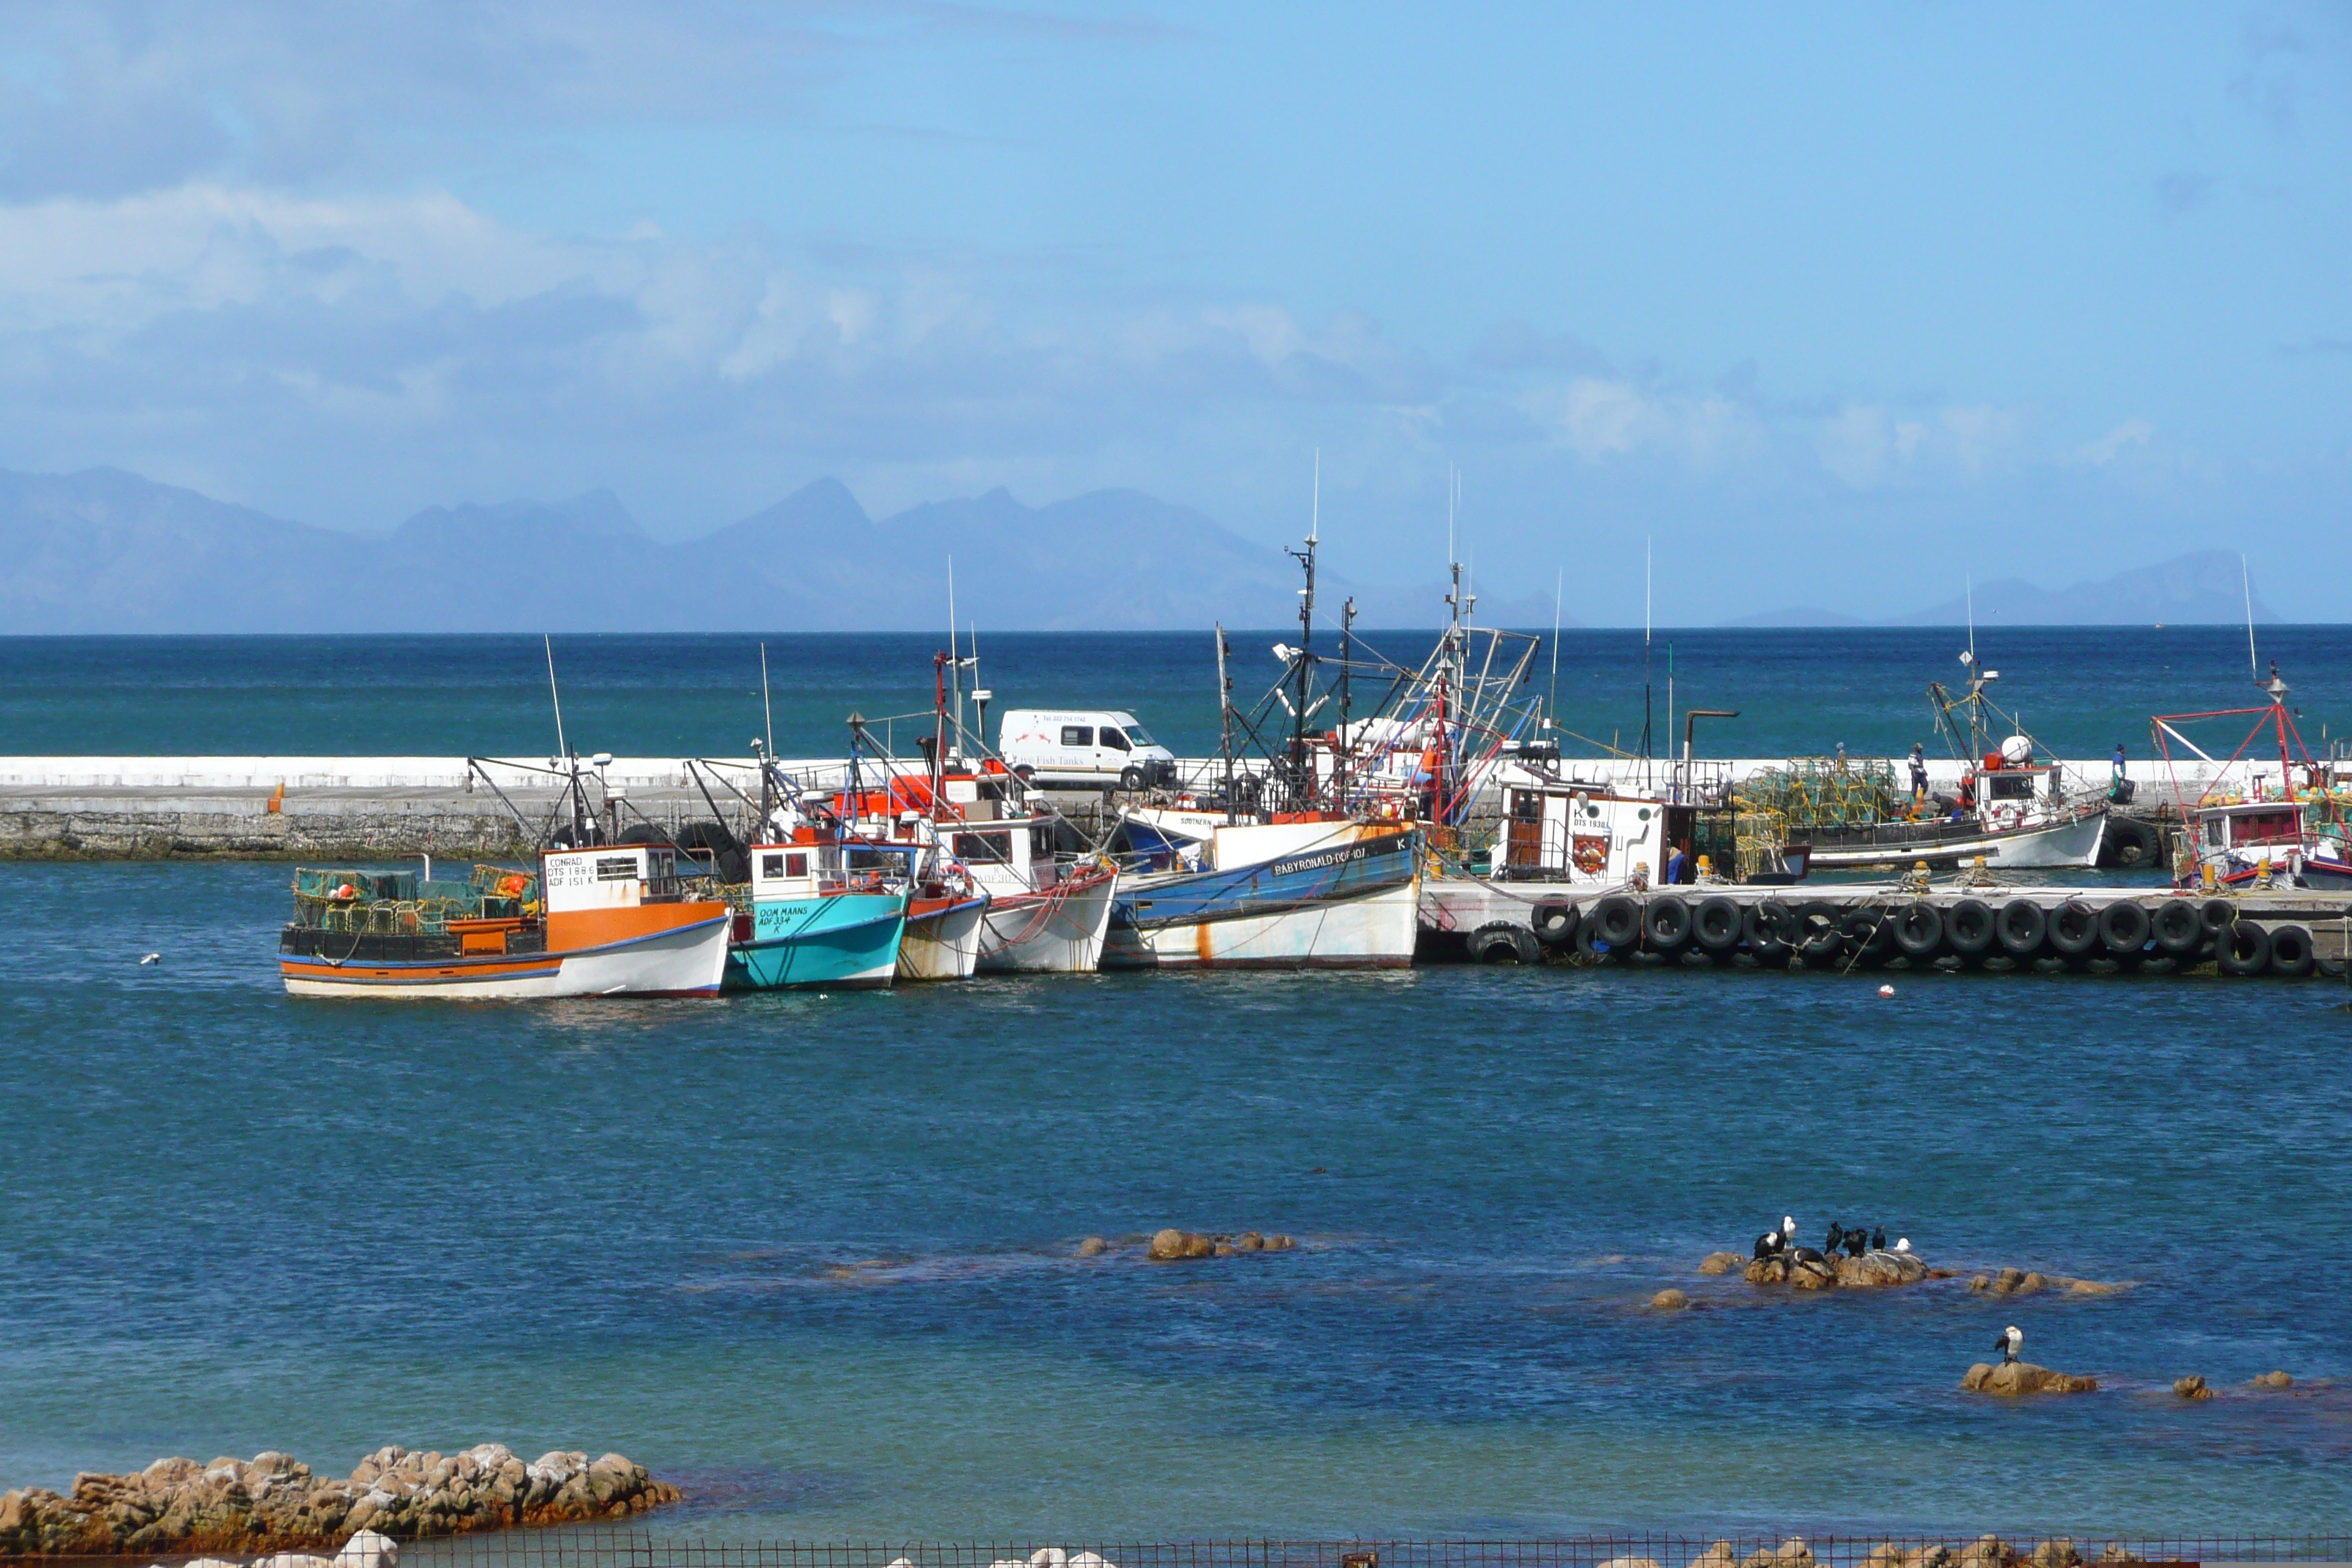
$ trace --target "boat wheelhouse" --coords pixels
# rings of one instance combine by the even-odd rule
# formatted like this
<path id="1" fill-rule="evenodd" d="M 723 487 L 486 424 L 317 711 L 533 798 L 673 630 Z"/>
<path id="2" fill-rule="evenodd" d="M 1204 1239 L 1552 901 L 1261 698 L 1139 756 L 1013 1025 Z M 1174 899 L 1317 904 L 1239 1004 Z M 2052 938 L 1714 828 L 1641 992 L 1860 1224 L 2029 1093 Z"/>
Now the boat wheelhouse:
<path id="1" fill-rule="evenodd" d="M 898 970 L 909 891 L 903 878 L 892 882 L 882 867 L 849 868 L 840 843 L 824 841 L 814 827 L 803 827 L 788 842 L 754 844 L 749 847 L 749 910 L 736 916 L 734 939 L 729 949 L 725 983 L 730 989 L 871 988 L 889 986 Z"/>

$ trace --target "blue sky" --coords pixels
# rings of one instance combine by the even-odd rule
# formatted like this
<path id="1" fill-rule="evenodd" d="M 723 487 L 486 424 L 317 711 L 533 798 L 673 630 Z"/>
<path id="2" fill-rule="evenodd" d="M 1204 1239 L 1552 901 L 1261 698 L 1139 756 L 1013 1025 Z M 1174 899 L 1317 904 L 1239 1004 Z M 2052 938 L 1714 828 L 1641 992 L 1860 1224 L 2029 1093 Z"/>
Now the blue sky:
<path id="1" fill-rule="evenodd" d="M 2352 489 L 2352 8 L 2315 6 L 1407 7 L 1294 5 L 152 5 L 10 6 L 0 46 L 0 467 L 56 470 L 109 462 L 315 523 L 379 529 L 426 504 L 612 489 L 657 534 L 699 532 L 836 473 L 877 512 L 1003 484 L 1033 502 L 1121 484 L 1185 503 L 1268 543 L 1299 530 L 1318 447 L 1332 563 L 1365 582 L 1430 579 L 1443 559 L 1446 471 L 1462 470 L 1465 534 L 1483 581 L 1525 593 L 1567 571 L 1573 617 L 1639 621 L 1643 537 L 1656 540 L 1662 621 L 1707 621 L 1795 603 L 1890 614 L 1950 595 L 1962 574 L 2066 583 L 2189 548 L 2247 548 L 2267 600 L 2297 618 L 2352 616 L 2352 574 L 2333 570 Z"/>

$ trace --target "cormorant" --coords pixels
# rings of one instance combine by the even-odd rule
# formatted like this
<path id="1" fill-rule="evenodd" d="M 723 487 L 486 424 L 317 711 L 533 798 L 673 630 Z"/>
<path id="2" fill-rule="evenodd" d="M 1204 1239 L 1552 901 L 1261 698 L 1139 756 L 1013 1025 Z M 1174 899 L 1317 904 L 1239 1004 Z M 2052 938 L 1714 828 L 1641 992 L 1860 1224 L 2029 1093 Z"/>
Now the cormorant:
<path id="1" fill-rule="evenodd" d="M 1886 1247 L 1886 1238 L 1883 1225 L 1873 1227 L 1870 1244 L 1872 1250 L 1885 1250 Z"/>

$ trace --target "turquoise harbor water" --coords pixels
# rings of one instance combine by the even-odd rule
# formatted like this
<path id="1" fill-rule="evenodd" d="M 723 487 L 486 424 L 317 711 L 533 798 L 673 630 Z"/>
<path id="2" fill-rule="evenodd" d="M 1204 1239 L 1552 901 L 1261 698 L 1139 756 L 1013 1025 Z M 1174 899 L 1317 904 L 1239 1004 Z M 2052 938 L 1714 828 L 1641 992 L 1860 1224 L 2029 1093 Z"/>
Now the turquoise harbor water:
<path id="1" fill-rule="evenodd" d="M 2352 1518 L 2348 1019 L 2326 988 L 2099 977 L 1908 977 L 1882 1003 L 1874 976 L 1431 969 L 1380 976 L 1101 977 L 704 1003 L 475 1007 L 292 1002 L 268 962 L 282 867 L 17 866 L 0 870 L 0 1477 L 60 1485 L 76 1470 L 279 1447 L 341 1468 L 377 1444 L 619 1447 L 697 1492 L 662 1528 L 734 1537 L 1118 1539 L 1240 1533 L 1545 1531 L 1626 1525 L 2316 1531 Z M 1790 1211 L 1812 1240 L 1830 1220 L 1884 1222 L 1940 1264 L 2026 1266 L 2138 1284 L 2116 1297 L 1990 1302 L 1953 1283 L 1803 1300 L 1695 1276 L 1694 1264 Z M 1170 1267 L 1072 1256 L 1077 1240 L 1166 1226 L 1293 1232 L 1297 1252 Z M 2102 1378 L 2097 1395 L 2010 1405 L 1953 1388 L 2011 1321 L 2036 1360 Z M 2210 1405 L 2183 1405 L 2167 1385 L 2191 1370 L 2224 1387 Z M 2275 1365 L 2305 1381 L 2285 1396 L 2234 1387 Z M 1671 1283 L 1701 1305 L 1671 1316 L 1641 1304 Z"/>
<path id="2" fill-rule="evenodd" d="M 1885 1002 L 1875 975 L 1427 969 L 1375 976 L 1133 976 L 986 982 L 841 997 L 467 1007 L 290 1001 L 272 968 L 281 865 L 0 866 L 0 1485 L 66 1483 L 76 1470 L 278 1447 L 339 1469 L 378 1444 L 618 1447 L 693 1491 L 657 1528 L 725 1537 L 1122 1539 L 1241 1534 L 1545 1532 L 1601 1528 L 2342 1531 L 2352 1524 L 2351 1019 L 2330 987 L 2094 976 L 1900 976 Z M 0 643 L 0 751 L 543 751 L 530 643 L 488 645 Z M 1907 744 L 1947 635 L 1717 633 L 1675 641 L 1704 673 L 1682 700 L 1746 710 L 1757 752 Z M 2145 734 L 2145 712 L 2240 699 L 2243 643 L 2196 633 L 2039 633 L 1997 656 L 2044 738 L 2085 754 Z M 751 733 L 739 640 L 618 639 L 557 648 L 581 743 L 652 752 L 717 751 Z M 1992 1302 L 1958 1282 L 1799 1300 L 1694 1273 L 1781 1215 L 1885 1225 L 1941 1265 L 2030 1267 L 2134 1285 L 2116 1296 Z M 987 674 L 1003 697 L 1132 705 L 1184 748 L 1204 740 L 1202 647 L 1000 637 Z M 815 751 L 847 706 L 905 711 L 924 698 L 928 644 L 880 638 L 805 647 L 780 685 L 780 744 Z M 1162 1226 L 1292 1232 L 1297 1252 L 1176 1266 L 1073 1256 L 1083 1236 L 1134 1237 Z M 1954 1388 L 2010 1321 L 2035 1361 L 2101 1378 L 2096 1395 L 2004 1405 Z M 2317 733 L 2344 694 L 2352 636 L 2266 630 Z M 1570 724 L 1624 726 L 1624 673 L 1597 656 L 1562 676 L 1594 683 Z M 2199 1406 L 2168 1392 L 2192 1371 L 2223 1390 Z M 1642 1305 L 1668 1284 L 1699 1302 L 1680 1315 Z M 2275 1366 L 2301 1380 L 2286 1395 L 2242 1387 Z"/>
<path id="3" fill-rule="evenodd" d="M 537 637 L 0 638 L 0 754 L 395 754 L 545 756 L 554 742 L 542 646 Z M 1675 707 L 1739 710 L 1740 719 L 1701 722 L 1700 755 L 1826 754 L 1842 740 L 1854 755 L 1900 754 L 1919 740 L 1942 755 L 1928 728 L 1927 682 L 1958 683 L 1965 634 L 1954 628 L 1660 630 L 1647 653 L 1654 752 L 1668 752 L 1669 669 Z M 2242 706 L 2254 700 L 2242 627 L 1980 628 L 1979 650 L 2001 677 L 1994 695 L 2061 756 L 2103 758 L 2119 740 L 2147 757 L 2150 714 Z M 569 740 L 582 750 L 632 755 L 738 755 L 761 728 L 759 637 L 617 636 L 556 639 Z M 1216 746 L 1214 643 L 1206 633 L 982 635 L 980 676 L 1004 706 L 1129 708 L 1181 754 L 1209 755 Z M 837 755 L 846 750 L 845 717 L 929 712 L 939 637 L 796 635 L 767 638 L 781 755 Z M 1644 650 L 1639 631 L 1570 629 L 1560 640 L 1557 709 L 1580 755 L 1637 743 L 1643 722 Z M 2281 662 L 2314 747 L 2352 731 L 2352 626 L 2261 627 L 2262 658 Z M 1236 699 L 1253 701 L 1280 672 L 1269 647 L 1295 629 L 1231 633 Z M 1418 661 L 1433 633 L 1369 631 L 1364 642 L 1392 660 Z M 1535 689 L 1554 689 L 1549 646 L 1532 670 Z"/>

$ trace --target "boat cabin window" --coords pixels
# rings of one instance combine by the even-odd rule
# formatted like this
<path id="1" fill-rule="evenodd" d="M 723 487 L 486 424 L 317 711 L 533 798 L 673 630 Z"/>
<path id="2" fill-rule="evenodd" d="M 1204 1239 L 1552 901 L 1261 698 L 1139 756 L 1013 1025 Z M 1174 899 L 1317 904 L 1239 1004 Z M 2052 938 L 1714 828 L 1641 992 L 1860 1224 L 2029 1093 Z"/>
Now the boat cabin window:
<path id="1" fill-rule="evenodd" d="M 2219 816 L 2208 817 L 2204 824 L 2204 841 L 2209 847 L 2219 847 L 2223 846 L 2224 839 L 2222 820 Z"/>
<path id="2" fill-rule="evenodd" d="M 600 881 L 634 880 L 638 878 L 638 861 L 635 856 L 599 858 L 596 863 L 596 879 Z"/>
<path id="3" fill-rule="evenodd" d="M 1111 726 L 1103 726 L 1099 731 L 1098 740 L 1101 746 L 1122 751 L 1131 750 L 1128 737 L 1118 728 Z"/>
<path id="4" fill-rule="evenodd" d="M 764 880 L 792 878 L 804 878 L 808 875 L 809 857 L 805 851 L 798 852 L 763 852 L 761 858 L 761 876 Z"/>
<path id="5" fill-rule="evenodd" d="M 1066 725 L 1062 727 L 1060 733 L 1060 744 L 1066 747 L 1082 747 L 1090 746 L 1095 742 L 1092 726 L 1079 725 Z"/>
<path id="6" fill-rule="evenodd" d="M 2299 837 L 2294 810 L 2248 813 L 2234 818 L 2233 839 L 2238 844 L 2256 844 L 2296 840 Z"/>
<path id="7" fill-rule="evenodd" d="M 2003 773 L 1990 776 L 1987 780 L 1988 799 L 1999 801 L 2030 800 L 2033 794 L 2033 777 L 2023 773 Z"/>
<path id="8" fill-rule="evenodd" d="M 1008 864 L 1011 859 L 1009 835 L 984 833 L 957 833 L 952 836 L 952 851 L 956 857 L 969 863 Z"/>
<path id="9" fill-rule="evenodd" d="M 1525 792 L 1517 792 L 1514 797 L 1511 816 L 1515 820 L 1528 822 L 1539 820 L 1543 796 Z"/>

